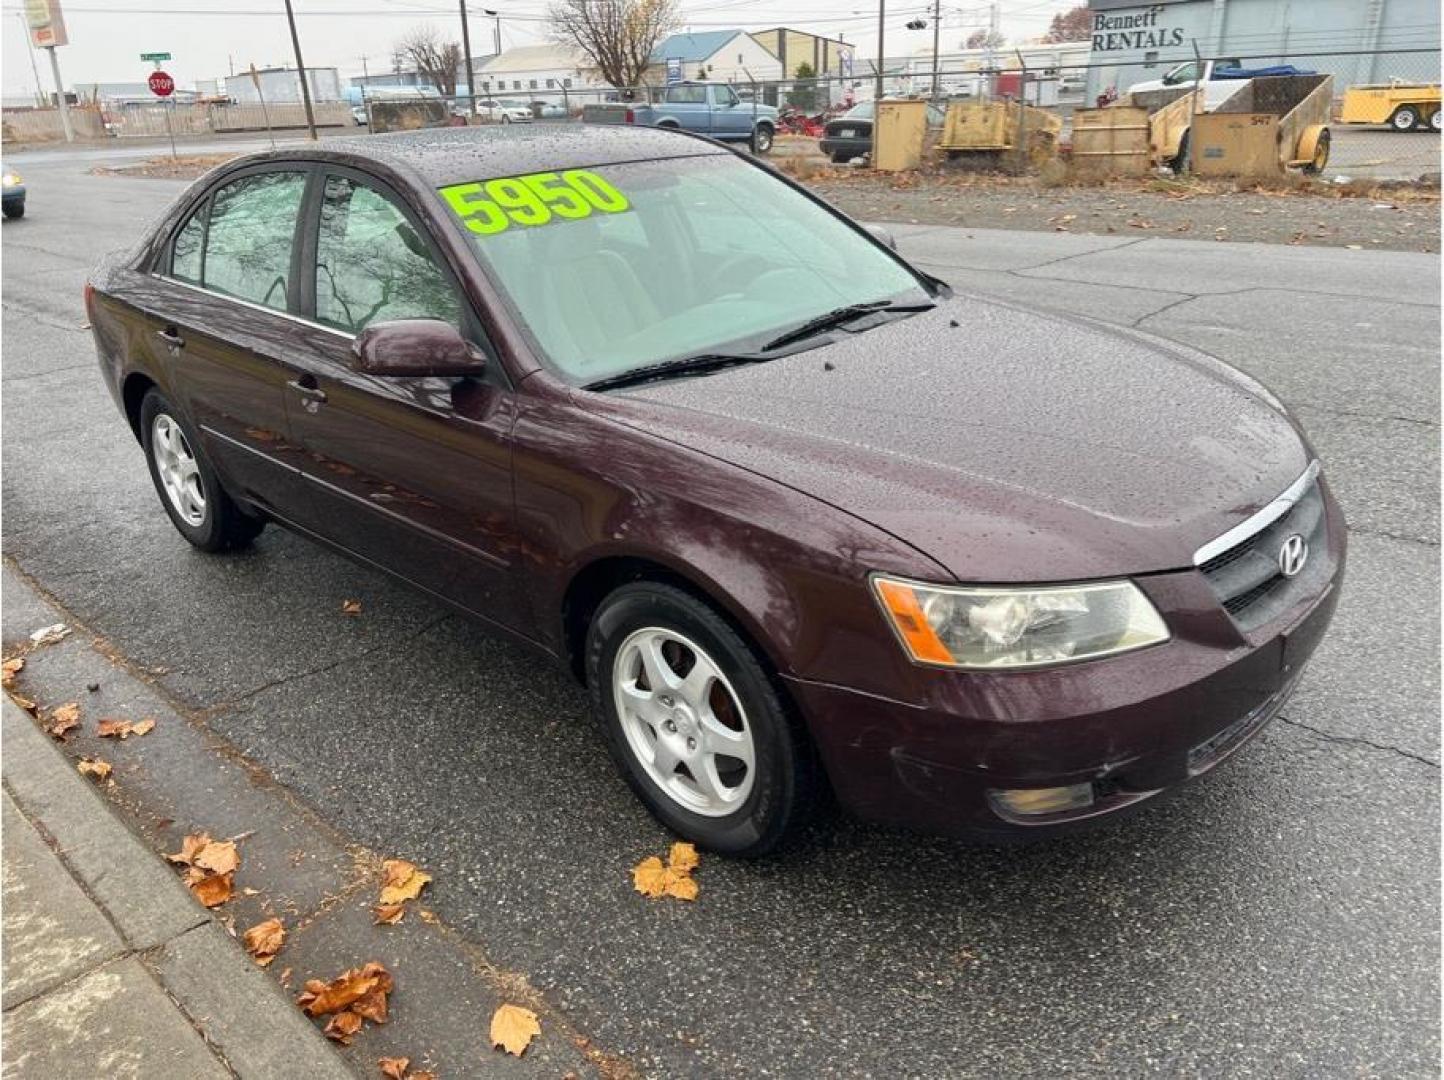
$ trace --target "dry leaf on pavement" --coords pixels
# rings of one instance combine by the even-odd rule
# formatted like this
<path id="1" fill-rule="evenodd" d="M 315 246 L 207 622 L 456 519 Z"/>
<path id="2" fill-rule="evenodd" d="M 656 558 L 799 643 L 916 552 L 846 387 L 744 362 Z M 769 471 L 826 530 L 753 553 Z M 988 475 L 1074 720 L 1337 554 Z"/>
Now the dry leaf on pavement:
<path id="1" fill-rule="evenodd" d="M 359 615 L 363 609 L 360 600 L 348 599 L 343 601 L 341 608 L 343 614 L 350 615 Z"/>
<path id="2" fill-rule="evenodd" d="M 406 1073 L 411 1059 L 402 1057 L 394 1058 L 381 1058 L 377 1061 L 382 1074 L 392 1080 L 405 1080 Z"/>
<path id="3" fill-rule="evenodd" d="M 324 1033 L 327 1037 L 344 1045 L 349 1045 L 354 1037 L 363 1026 L 363 1018 L 352 1011 L 339 1012 L 331 1018 L 324 1029 Z"/>
<path id="4" fill-rule="evenodd" d="M 286 932 L 279 918 L 272 918 L 256 925 L 245 932 L 243 936 L 244 946 L 260 966 L 267 966 L 272 962 L 284 943 Z"/>
<path id="5" fill-rule="evenodd" d="M 193 865 L 216 874 L 232 873 L 239 868 L 240 858 L 234 841 L 212 841 L 203 846 L 193 859 Z"/>
<path id="6" fill-rule="evenodd" d="M 490 1027 L 490 1037 L 494 1049 L 498 1047 L 515 1056 L 521 1056 L 530 1044 L 533 1038 L 541 1033 L 537 1015 L 529 1009 L 509 1004 L 501 1004 L 493 1015 Z"/>
<path id="7" fill-rule="evenodd" d="M 203 848 L 212 841 L 207 833 L 189 834 L 183 838 L 181 852 L 165 855 L 166 859 L 172 863 L 189 866 L 193 864 L 195 858 Z"/>
<path id="8" fill-rule="evenodd" d="M 36 714 L 38 708 L 37 703 L 33 700 L 16 693 L 11 693 L 12 700 L 22 709 L 34 715 Z"/>
<path id="9" fill-rule="evenodd" d="M 633 869 L 634 885 L 636 891 L 653 898 L 667 896 L 686 901 L 695 901 L 700 889 L 690 873 L 698 866 L 700 861 L 694 846 L 689 843 L 678 842 L 673 844 L 669 856 L 668 863 L 664 865 L 659 857 L 651 856 L 643 860 Z"/>
<path id="10" fill-rule="evenodd" d="M 49 719 L 44 724 L 46 731 L 54 738 L 64 741 L 68 732 L 79 725 L 80 709 L 78 703 L 71 702 L 56 707 L 51 711 Z"/>
<path id="11" fill-rule="evenodd" d="M 405 909 L 403 902 L 389 905 L 379 905 L 374 908 L 375 924 L 380 925 L 394 925 L 402 920 Z"/>
<path id="12" fill-rule="evenodd" d="M 232 897 L 234 873 L 225 873 L 204 877 L 188 884 L 189 889 L 199 902 L 206 908 L 218 907 Z"/>
<path id="13" fill-rule="evenodd" d="M 85 775 L 93 776 L 102 781 L 108 779 L 113 767 L 108 763 L 99 759 L 82 758 L 77 765 L 78 771 Z"/>
<path id="14" fill-rule="evenodd" d="M 431 879 L 430 875 L 418 869 L 414 864 L 404 860 L 393 859 L 383 862 L 384 880 L 380 895 L 380 903 L 384 905 L 398 904 L 418 897 L 422 889 Z"/>
<path id="15" fill-rule="evenodd" d="M 309 1016 L 315 1017 L 345 1010 L 377 988 L 386 995 L 392 991 L 393 979 L 382 964 L 370 962 L 360 968 L 347 970 L 329 983 L 314 979 L 306 981 L 304 992 L 298 997 L 297 1002 Z"/>
<path id="16" fill-rule="evenodd" d="M 98 724 L 97 733 L 99 737 L 113 737 L 123 740 L 131 735 L 144 735 L 154 728 L 156 722 L 152 719 L 146 719 L 136 722 L 119 719 L 101 719 Z"/>
<path id="17" fill-rule="evenodd" d="M 25 667 L 25 659 L 21 657 L 16 657 L 4 661 L 0 669 L 3 673 L 3 687 L 9 688 L 14 686 L 16 675 Z"/>
<path id="18" fill-rule="evenodd" d="M 38 646 L 44 646 L 54 644 L 62 640 L 71 633 L 70 628 L 61 622 L 35 631 L 30 635 L 31 642 Z"/>

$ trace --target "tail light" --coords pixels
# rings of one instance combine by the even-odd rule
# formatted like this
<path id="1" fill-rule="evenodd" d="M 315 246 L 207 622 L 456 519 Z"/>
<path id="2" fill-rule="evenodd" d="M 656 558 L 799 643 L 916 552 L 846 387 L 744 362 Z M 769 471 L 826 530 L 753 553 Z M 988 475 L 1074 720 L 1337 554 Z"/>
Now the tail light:
<path id="1" fill-rule="evenodd" d="M 87 314 L 91 314 L 92 308 L 94 291 L 94 286 L 90 281 L 86 281 L 83 291 L 83 296 L 84 304 Z"/>

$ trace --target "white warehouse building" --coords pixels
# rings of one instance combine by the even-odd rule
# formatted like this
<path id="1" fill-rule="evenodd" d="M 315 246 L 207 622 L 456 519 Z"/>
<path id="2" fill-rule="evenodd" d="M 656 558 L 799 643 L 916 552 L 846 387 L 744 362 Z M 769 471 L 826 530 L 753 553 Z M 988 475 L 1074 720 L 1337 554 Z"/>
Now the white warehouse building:
<path id="1" fill-rule="evenodd" d="M 1091 64 L 1085 92 L 1089 101 L 1111 86 L 1121 92 L 1135 82 L 1160 78 L 1169 68 L 1193 60 L 1195 46 L 1203 58 L 1238 58 L 1246 68 L 1285 64 L 1334 75 L 1337 93 L 1350 85 L 1398 80 L 1437 82 L 1440 76 L 1440 0 L 1152 0 L 1088 0 L 1092 18 Z"/>
<path id="2" fill-rule="evenodd" d="M 238 103 L 260 103 L 262 93 L 266 104 L 285 103 L 298 103 L 302 101 L 300 80 L 297 70 L 284 67 L 261 69 L 255 73 L 260 85 L 259 92 L 250 72 L 229 76 L 225 80 L 225 91 L 227 96 Z M 308 68 L 306 73 L 312 102 L 331 102 L 343 100 L 338 70 L 334 67 Z"/>

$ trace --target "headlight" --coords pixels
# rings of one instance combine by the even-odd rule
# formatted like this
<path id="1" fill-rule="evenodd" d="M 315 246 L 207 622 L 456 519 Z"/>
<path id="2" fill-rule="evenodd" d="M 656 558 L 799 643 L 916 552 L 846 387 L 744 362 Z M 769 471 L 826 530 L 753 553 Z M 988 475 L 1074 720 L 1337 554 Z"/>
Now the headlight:
<path id="1" fill-rule="evenodd" d="M 1035 588 L 984 588 L 937 586 L 877 576 L 872 581 L 884 613 L 914 663 L 971 669 L 1012 669 L 1047 666 L 1121 653 L 1168 640 L 1168 630 L 1148 598 L 1129 580 L 1079 585 Z"/>
<path id="2" fill-rule="evenodd" d="M 11 172 L 5 172 L 3 175 L 3 187 L 19 186 L 22 182 L 21 178 L 18 174 Z"/>

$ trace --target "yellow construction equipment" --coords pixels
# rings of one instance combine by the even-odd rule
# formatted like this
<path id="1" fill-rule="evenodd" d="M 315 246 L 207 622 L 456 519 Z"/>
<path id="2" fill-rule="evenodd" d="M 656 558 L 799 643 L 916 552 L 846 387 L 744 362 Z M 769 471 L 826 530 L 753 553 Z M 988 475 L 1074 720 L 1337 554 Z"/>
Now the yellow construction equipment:
<path id="1" fill-rule="evenodd" d="M 1017 149 L 1020 130 L 1026 133 L 1028 157 L 1036 163 L 1038 158 L 1052 156 L 1062 125 L 1062 119 L 1050 112 L 1015 102 L 993 101 L 976 103 L 954 102 L 948 106 L 942 136 L 937 145 L 950 159 L 970 154 L 994 158 Z"/>
<path id="2" fill-rule="evenodd" d="M 1250 78 L 1214 111 L 1194 116 L 1189 131 L 1189 166 L 1200 175 L 1243 176 L 1279 176 L 1289 168 L 1300 168 L 1307 173 L 1320 173 L 1327 164 L 1330 146 L 1329 122 L 1333 95 L 1333 75 L 1286 75 Z"/>

